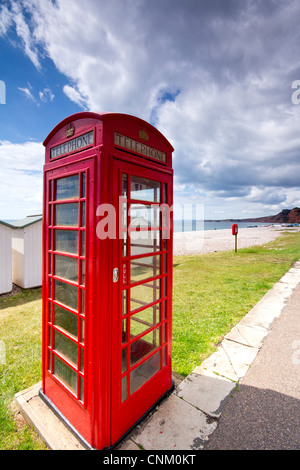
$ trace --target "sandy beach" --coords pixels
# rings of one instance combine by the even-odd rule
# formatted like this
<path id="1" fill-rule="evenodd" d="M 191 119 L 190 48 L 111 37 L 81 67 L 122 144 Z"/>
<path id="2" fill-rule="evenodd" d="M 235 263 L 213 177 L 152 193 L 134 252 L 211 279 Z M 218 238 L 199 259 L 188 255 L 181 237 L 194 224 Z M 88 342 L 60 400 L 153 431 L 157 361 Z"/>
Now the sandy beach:
<path id="1" fill-rule="evenodd" d="M 173 246 L 173 251 L 174 255 L 185 255 L 202 254 L 211 252 L 235 250 L 235 238 L 232 234 L 230 229 L 222 229 L 220 230 L 208 230 L 189 232 L 178 232 L 174 233 Z M 237 248 L 244 248 L 257 245 L 261 245 L 272 241 L 282 234 L 283 231 L 288 229 L 282 226 L 268 226 L 264 227 L 259 227 L 243 228 L 239 229 L 237 239 Z M 287 228 L 290 230 L 299 231 L 300 227 L 294 227 L 292 228 Z"/>

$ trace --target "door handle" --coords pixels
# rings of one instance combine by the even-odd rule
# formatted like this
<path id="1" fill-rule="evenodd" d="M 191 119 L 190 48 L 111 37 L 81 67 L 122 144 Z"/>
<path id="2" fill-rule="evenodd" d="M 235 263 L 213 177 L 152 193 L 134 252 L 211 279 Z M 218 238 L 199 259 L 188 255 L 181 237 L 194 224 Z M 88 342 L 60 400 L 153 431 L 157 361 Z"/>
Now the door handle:
<path id="1" fill-rule="evenodd" d="M 114 283 L 118 282 L 119 278 L 119 270 L 118 268 L 114 268 L 113 271 L 113 281 Z"/>

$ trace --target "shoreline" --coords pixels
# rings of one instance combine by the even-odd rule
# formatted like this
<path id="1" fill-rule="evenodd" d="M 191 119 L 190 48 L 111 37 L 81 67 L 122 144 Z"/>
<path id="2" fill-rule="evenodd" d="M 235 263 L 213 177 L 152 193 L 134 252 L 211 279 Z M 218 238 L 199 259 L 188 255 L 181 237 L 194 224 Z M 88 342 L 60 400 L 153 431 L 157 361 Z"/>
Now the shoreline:
<path id="1" fill-rule="evenodd" d="M 213 252 L 226 251 L 234 250 L 235 246 L 235 238 L 232 234 L 231 229 L 218 229 L 216 230 L 207 230 L 188 232 L 174 232 L 173 237 L 173 255 L 176 256 L 201 254 Z M 237 239 L 237 249 L 266 244 L 274 240 L 282 234 L 282 232 L 288 229 L 294 231 L 300 231 L 300 227 L 285 227 L 277 225 L 279 226 L 269 226 L 255 227 L 239 228 Z"/>

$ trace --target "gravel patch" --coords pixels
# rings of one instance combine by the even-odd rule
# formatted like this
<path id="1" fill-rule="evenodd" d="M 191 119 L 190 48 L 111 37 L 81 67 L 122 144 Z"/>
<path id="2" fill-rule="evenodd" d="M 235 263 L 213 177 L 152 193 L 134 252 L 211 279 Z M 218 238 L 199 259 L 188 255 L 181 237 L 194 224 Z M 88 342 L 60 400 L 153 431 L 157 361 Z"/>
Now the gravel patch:
<path id="1" fill-rule="evenodd" d="M 173 255 L 185 255 L 202 254 L 211 252 L 228 251 L 235 249 L 235 238 L 232 234 L 230 229 L 223 229 L 219 230 L 208 230 L 189 232 L 178 232 L 174 233 L 173 242 Z M 268 226 L 264 227 L 252 227 L 239 229 L 237 237 L 237 249 L 258 245 L 262 245 L 270 242 L 274 240 L 284 232 L 287 228 L 280 226 Z M 300 227 L 294 227 L 292 228 L 288 228 L 288 230 L 299 231 Z"/>

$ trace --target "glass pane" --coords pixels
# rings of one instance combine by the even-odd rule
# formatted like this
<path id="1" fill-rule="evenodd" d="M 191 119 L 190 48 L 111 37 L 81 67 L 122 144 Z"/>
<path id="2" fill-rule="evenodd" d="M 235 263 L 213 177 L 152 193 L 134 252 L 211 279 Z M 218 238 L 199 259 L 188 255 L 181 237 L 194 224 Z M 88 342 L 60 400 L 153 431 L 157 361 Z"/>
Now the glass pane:
<path id="1" fill-rule="evenodd" d="M 162 279 L 162 297 L 166 297 L 167 295 L 167 279 L 166 277 Z"/>
<path id="2" fill-rule="evenodd" d="M 160 251 L 160 233 L 157 229 L 152 231 L 141 231 L 131 232 L 131 256 L 133 256 L 153 252 Z"/>
<path id="3" fill-rule="evenodd" d="M 48 329 L 48 346 L 51 347 L 52 347 L 52 327 L 49 326 Z"/>
<path id="4" fill-rule="evenodd" d="M 85 202 L 82 202 L 81 207 L 81 226 L 84 227 L 85 225 Z"/>
<path id="5" fill-rule="evenodd" d="M 127 318 L 122 320 L 122 344 L 126 343 L 128 339 L 127 338 Z"/>
<path id="6" fill-rule="evenodd" d="M 78 260 L 73 258 L 71 258 L 64 256 L 59 255 L 55 255 L 55 275 L 59 277 L 65 278 L 75 282 L 78 282 Z"/>
<path id="7" fill-rule="evenodd" d="M 167 340 L 167 325 L 168 324 L 164 323 L 162 328 L 163 330 L 163 338 L 162 340 L 164 344 Z"/>
<path id="8" fill-rule="evenodd" d="M 131 178 L 131 199 L 136 199 L 143 200 L 151 202 L 160 202 L 160 182 L 155 181 L 141 177 L 136 176 L 132 175 Z"/>
<path id="9" fill-rule="evenodd" d="M 72 254 L 78 254 L 78 233 L 77 231 L 65 230 L 56 230 L 54 231 L 55 235 L 55 250 L 57 251 L 64 252 Z"/>
<path id="10" fill-rule="evenodd" d="M 122 373 L 125 372 L 126 372 L 127 368 L 127 347 L 122 350 Z"/>
<path id="11" fill-rule="evenodd" d="M 123 232 L 122 235 L 122 256 L 125 257 L 127 256 L 127 232 Z"/>
<path id="12" fill-rule="evenodd" d="M 78 203 L 67 203 L 65 204 L 56 204 L 55 207 L 55 225 L 60 226 L 78 226 Z"/>
<path id="13" fill-rule="evenodd" d="M 81 336 L 80 340 L 83 344 L 84 343 L 85 335 L 85 323 L 84 318 L 82 318 L 80 319 L 81 329 Z"/>
<path id="14" fill-rule="evenodd" d="M 135 364 L 138 361 L 147 355 L 159 346 L 160 346 L 160 330 L 161 329 L 157 328 L 152 331 L 141 338 L 132 343 L 130 347 L 130 361 L 131 365 Z"/>
<path id="15" fill-rule="evenodd" d="M 54 339 L 55 337 L 54 346 L 55 350 L 59 352 L 75 364 L 77 364 L 77 344 L 59 332 L 58 331 L 54 331 Z"/>
<path id="16" fill-rule="evenodd" d="M 59 306 L 55 305 L 54 306 L 54 324 L 62 328 L 77 338 L 78 334 L 78 317 L 72 313 L 66 310 Z"/>
<path id="17" fill-rule="evenodd" d="M 167 272 L 167 254 L 164 254 L 163 259 L 163 273 L 166 274 Z"/>
<path id="18" fill-rule="evenodd" d="M 148 282 L 134 287 L 130 289 L 131 294 L 130 295 L 130 310 L 132 311 L 160 299 L 160 280 L 156 280 L 154 281 Z"/>
<path id="19" fill-rule="evenodd" d="M 160 370 L 160 351 L 159 351 L 153 355 L 153 356 L 133 370 L 130 375 L 130 392 L 131 394 L 139 388 L 157 372 Z"/>
<path id="20" fill-rule="evenodd" d="M 80 348 L 80 371 L 83 372 L 84 370 L 84 348 Z"/>
<path id="21" fill-rule="evenodd" d="M 74 175 L 72 176 L 61 178 L 56 180 L 56 200 L 68 199 L 72 199 L 80 197 L 79 196 L 79 177 L 78 175 Z"/>
<path id="22" fill-rule="evenodd" d="M 85 312 L 85 291 L 82 289 L 80 290 L 81 294 L 81 312 L 79 313 L 84 314 Z"/>
<path id="23" fill-rule="evenodd" d="M 122 378 L 122 402 L 126 400 L 127 398 L 127 375 Z"/>
<path id="24" fill-rule="evenodd" d="M 53 180 L 50 180 L 49 183 L 49 201 L 52 201 L 53 189 Z"/>
<path id="25" fill-rule="evenodd" d="M 83 377 L 80 376 L 80 393 L 79 398 L 82 402 L 83 401 L 84 389 L 84 381 Z"/>
<path id="26" fill-rule="evenodd" d="M 127 174 L 122 174 L 122 195 L 123 197 L 127 197 Z"/>
<path id="27" fill-rule="evenodd" d="M 52 290 L 52 279 L 50 276 L 48 279 L 48 297 L 51 298 L 52 298 L 53 293 Z"/>
<path id="28" fill-rule="evenodd" d="M 49 230 L 48 233 L 48 238 L 49 250 L 52 250 L 52 230 Z"/>
<path id="29" fill-rule="evenodd" d="M 75 286 L 68 284 L 65 283 L 61 281 L 55 280 L 55 299 L 60 302 L 64 304 L 77 311 L 78 307 L 78 288 Z"/>
<path id="30" fill-rule="evenodd" d="M 81 256 L 85 256 L 85 232 L 83 231 L 81 231 Z"/>
<path id="31" fill-rule="evenodd" d="M 86 194 L 86 175 L 84 172 L 82 175 L 82 182 L 81 197 L 84 198 L 85 198 Z"/>
<path id="32" fill-rule="evenodd" d="M 160 226 L 160 220 L 159 216 L 160 210 L 159 206 L 155 205 L 131 204 L 130 209 L 130 229 L 152 228 Z M 131 237 L 139 238 L 139 234 L 132 232 Z"/>
<path id="33" fill-rule="evenodd" d="M 83 259 L 81 262 L 81 280 L 80 284 L 83 285 L 85 285 L 85 262 Z"/>
<path id="34" fill-rule="evenodd" d="M 122 227 L 123 229 L 127 228 L 127 203 L 122 203 L 122 207 L 121 205 L 122 211 Z"/>
<path id="35" fill-rule="evenodd" d="M 70 387 L 72 391 L 76 393 L 77 389 L 77 375 L 75 371 L 74 371 L 66 364 L 59 358 L 55 355 L 54 356 L 54 374 L 62 380 L 66 385 Z"/>
<path id="36" fill-rule="evenodd" d="M 167 203 L 167 184 L 165 183 L 163 183 L 163 198 L 162 202 L 165 203 Z"/>
<path id="37" fill-rule="evenodd" d="M 122 315 L 128 314 L 127 313 L 127 293 L 128 291 L 127 290 L 122 292 Z"/>
<path id="38" fill-rule="evenodd" d="M 159 323 L 160 319 L 160 304 L 157 304 L 144 310 L 136 314 L 131 317 L 130 334 L 132 338 L 144 332 L 148 329 Z"/>
<path id="39" fill-rule="evenodd" d="M 136 282 L 152 277 L 156 276 L 160 274 L 160 256 L 149 256 L 147 257 L 139 258 L 131 261 L 131 282 Z"/>

